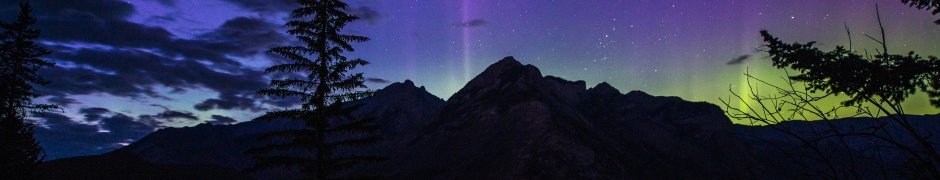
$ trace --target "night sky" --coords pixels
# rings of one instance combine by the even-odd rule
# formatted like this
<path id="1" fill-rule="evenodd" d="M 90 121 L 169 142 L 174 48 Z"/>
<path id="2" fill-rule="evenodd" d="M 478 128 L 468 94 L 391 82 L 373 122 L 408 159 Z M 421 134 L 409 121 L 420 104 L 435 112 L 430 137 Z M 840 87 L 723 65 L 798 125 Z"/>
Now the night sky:
<path id="1" fill-rule="evenodd" d="M 763 28 L 787 42 L 817 41 L 823 51 L 848 43 L 845 26 L 851 28 L 854 50 L 874 52 L 879 45 L 862 34 L 880 37 L 875 14 L 875 2 L 880 4 L 889 46 L 894 53 L 917 52 L 922 55 L 939 55 L 940 27 L 932 23 L 937 17 L 928 12 L 911 8 L 897 1 L 761 0 L 726 1 L 700 0 L 677 1 L 604 0 L 349 0 L 348 12 L 363 18 L 347 27 L 347 33 L 370 37 L 371 41 L 352 45 L 358 50 L 345 56 L 369 60 L 372 64 L 358 69 L 369 78 L 368 86 L 373 89 L 409 79 L 445 100 L 487 66 L 506 56 L 513 56 L 523 63 L 538 66 L 543 74 L 587 82 L 589 87 L 605 81 L 624 92 L 639 90 L 658 96 L 677 96 L 690 101 L 706 101 L 719 104 L 719 98 L 728 98 L 728 90 L 747 91 L 742 73 L 747 71 L 772 81 L 779 80 L 783 72 L 771 67 L 767 54 L 756 51 L 762 42 L 758 32 Z M 40 71 L 53 84 L 40 88 L 43 96 L 37 101 L 61 105 L 64 110 L 35 115 L 33 119 L 41 125 L 37 132 L 51 159 L 103 153 L 131 142 L 159 128 L 191 126 L 202 123 L 225 124 L 249 120 L 269 109 L 291 108 L 297 105 L 297 100 L 270 99 L 253 93 L 266 86 L 270 77 L 260 70 L 284 59 L 264 52 L 271 47 L 297 42 L 284 33 L 287 13 L 296 7 L 291 0 L 33 0 L 34 14 L 39 20 L 35 27 L 42 30 L 40 42 L 55 53 L 46 56 L 58 65 Z M 921 94 L 908 101 L 909 114 L 936 113 Z M 5 3 L 0 6 L 0 19 L 10 22 L 18 11 L 14 3 Z"/>

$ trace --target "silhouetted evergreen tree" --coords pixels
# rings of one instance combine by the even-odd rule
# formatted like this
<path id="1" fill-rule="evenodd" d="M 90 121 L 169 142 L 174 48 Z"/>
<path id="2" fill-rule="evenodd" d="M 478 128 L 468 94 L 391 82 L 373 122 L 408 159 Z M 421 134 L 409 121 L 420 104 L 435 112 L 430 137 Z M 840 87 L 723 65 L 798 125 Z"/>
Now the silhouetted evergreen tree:
<path id="1" fill-rule="evenodd" d="M 5 111 L 0 117 L 0 147 L 0 171 L 0 175 L 7 179 L 36 179 L 39 177 L 38 166 L 44 159 L 44 151 L 34 137 L 34 124 L 24 121 L 24 117 L 13 111 Z"/>
<path id="2" fill-rule="evenodd" d="M 31 9 L 29 3 L 21 3 L 20 12 L 16 20 L 12 23 L 0 22 L 0 28 L 4 29 L 0 37 L 0 179 L 34 179 L 38 177 L 37 167 L 44 159 L 44 152 L 34 137 L 33 124 L 25 121 L 29 110 L 44 110 L 57 108 L 53 105 L 33 104 L 31 99 L 40 96 L 33 89 L 32 84 L 44 85 L 50 83 L 36 73 L 40 68 L 55 65 L 39 57 L 51 53 L 33 42 L 39 35 L 40 31 L 29 27 L 36 22 L 36 19 L 30 16 Z"/>
<path id="3" fill-rule="evenodd" d="M 362 36 L 341 34 L 342 27 L 359 18 L 343 12 L 348 5 L 338 0 L 296 0 L 302 7 L 292 11 L 290 21 L 285 24 L 293 29 L 286 31 L 302 42 L 304 46 L 285 46 L 273 48 L 269 51 L 290 60 L 290 63 L 278 64 L 266 69 L 266 73 L 282 72 L 303 74 L 307 78 L 299 79 L 293 78 L 272 80 L 269 88 L 258 91 L 258 94 L 282 98 L 289 97 L 299 97 L 302 102 L 301 108 L 268 112 L 264 115 L 254 119 L 268 121 L 282 119 L 305 122 L 305 127 L 263 134 L 259 139 L 275 143 L 251 149 L 246 152 L 254 155 L 259 162 L 250 170 L 257 170 L 281 166 L 300 166 L 306 178 L 331 179 L 339 172 L 364 162 L 383 161 L 383 157 L 342 153 L 337 153 L 339 149 L 375 144 L 383 138 L 377 134 L 378 127 L 374 125 L 371 118 L 354 118 L 351 113 L 360 106 L 347 106 L 342 103 L 372 95 L 372 91 L 362 91 L 358 89 L 365 88 L 362 73 L 348 74 L 349 70 L 369 63 L 361 59 L 348 59 L 341 54 L 346 51 L 354 51 L 349 42 L 363 42 L 370 39 Z"/>
<path id="4" fill-rule="evenodd" d="M 918 9 L 927 10 L 932 11 L 930 12 L 934 15 L 940 14 L 940 0 L 901 0 L 902 2 Z M 936 24 L 940 24 L 940 19 L 937 20 L 933 22 Z"/>

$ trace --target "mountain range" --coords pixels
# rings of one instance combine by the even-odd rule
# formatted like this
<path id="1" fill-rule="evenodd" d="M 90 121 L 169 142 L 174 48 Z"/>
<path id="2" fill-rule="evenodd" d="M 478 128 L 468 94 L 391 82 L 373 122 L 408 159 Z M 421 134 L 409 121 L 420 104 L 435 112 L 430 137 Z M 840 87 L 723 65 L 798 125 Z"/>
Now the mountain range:
<path id="1" fill-rule="evenodd" d="M 787 176 L 789 172 L 781 170 L 781 155 L 767 152 L 773 147 L 754 137 L 769 139 L 786 137 L 765 127 L 733 125 L 720 107 L 704 102 L 689 102 L 676 97 L 658 97 L 637 90 L 624 93 L 604 82 L 588 88 L 584 81 L 571 81 L 556 77 L 543 75 L 536 66 L 522 64 L 511 57 L 506 57 L 487 68 L 446 101 L 427 92 L 424 87 L 417 87 L 409 80 L 391 84 L 377 91 L 374 96 L 351 102 L 364 105 L 355 115 L 376 117 L 385 141 L 365 151 L 390 157 L 388 162 L 364 166 L 346 173 L 379 173 L 390 179 L 619 179 L 749 179 Z M 170 179 L 212 177 L 271 179 L 292 178 L 291 174 L 249 174 L 240 171 L 252 165 L 255 161 L 242 151 L 262 144 L 255 138 L 262 133 L 301 126 L 298 122 L 280 121 L 252 121 L 229 125 L 202 124 L 192 127 L 160 129 L 129 145 L 106 154 L 53 160 L 44 164 L 51 177 L 94 178 L 153 177 L 144 179 Z M 813 123 L 794 123 L 798 126 L 814 127 Z M 126 170 L 114 170 L 116 166 Z"/>

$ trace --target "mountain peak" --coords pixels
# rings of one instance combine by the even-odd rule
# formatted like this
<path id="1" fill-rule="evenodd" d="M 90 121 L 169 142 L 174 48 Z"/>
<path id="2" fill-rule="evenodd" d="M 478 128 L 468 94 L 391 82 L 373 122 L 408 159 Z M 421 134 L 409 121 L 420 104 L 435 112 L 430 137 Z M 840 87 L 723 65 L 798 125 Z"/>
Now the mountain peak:
<path id="1" fill-rule="evenodd" d="M 518 61 L 512 56 L 508 56 L 489 66 L 477 77 L 501 76 L 499 75 L 504 74 L 515 72 L 536 72 L 537 76 L 541 78 L 541 73 L 535 66 L 529 65 L 524 65 Z M 520 69 L 524 67 L 526 69 Z"/>
<path id="2" fill-rule="evenodd" d="M 384 88 L 379 90 L 379 91 L 391 89 L 399 90 L 400 89 L 418 89 L 418 87 L 416 87 L 413 81 L 409 80 L 406 79 L 405 81 L 401 82 L 397 82 L 390 84 Z"/>
<path id="3" fill-rule="evenodd" d="M 424 86 L 417 87 L 412 80 L 406 80 L 402 82 L 396 82 L 376 91 L 376 96 L 401 96 L 405 94 L 420 96 L 434 96 L 427 92 Z M 434 98 L 438 98 L 435 95 Z"/>
<path id="4" fill-rule="evenodd" d="M 608 95 L 621 94 L 620 91 L 609 84 L 605 82 L 603 82 L 590 89 L 587 91 L 594 92 L 595 92 L 599 94 Z"/>
<path id="5" fill-rule="evenodd" d="M 538 68 L 532 65 L 524 65 L 511 56 L 508 56 L 489 66 L 480 74 L 469 81 L 464 88 L 456 93 L 461 95 L 461 91 L 472 89 L 477 89 L 494 85 L 515 82 L 521 79 L 526 79 L 531 80 L 544 78 Z"/>
<path id="6" fill-rule="evenodd" d="M 490 66 L 521 66 L 523 65 L 512 56 L 507 56 Z"/>

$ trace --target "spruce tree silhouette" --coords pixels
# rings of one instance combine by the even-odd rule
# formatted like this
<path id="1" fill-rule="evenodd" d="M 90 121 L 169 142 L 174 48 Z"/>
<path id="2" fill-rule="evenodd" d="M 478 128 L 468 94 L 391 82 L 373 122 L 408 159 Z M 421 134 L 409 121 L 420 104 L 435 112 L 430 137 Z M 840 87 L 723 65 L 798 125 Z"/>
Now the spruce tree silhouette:
<path id="1" fill-rule="evenodd" d="M 265 69 L 265 73 L 304 73 L 305 79 L 290 78 L 271 81 L 269 89 L 259 90 L 257 94 L 281 98 L 290 97 L 299 97 L 302 102 L 301 108 L 268 112 L 254 119 L 268 121 L 283 119 L 304 122 L 305 127 L 262 134 L 258 139 L 273 143 L 245 151 L 257 159 L 258 163 L 249 170 L 255 171 L 272 167 L 299 166 L 306 178 L 331 179 L 338 173 L 364 162 L 385 161 L 383 157 L 342 153 L 341 149 L 360 147 L 376 143 L 383 138 L 377 134 L 378 126 L 373 124 L 373 118 L 353 118 L 352 113 L 360 106 L 349 106 L 342 103 L 370 96 L 373 92 L 358 90 L 365 87 L 362 73 L 348 74 L 350 70 L 358 66 L 367 65 L 367 61 L 360 59 L 349 60 L 341 54 L 345 51 L 355 51 L 349 42 L 363 42 L 370 39 L 362 36 L 341 34 L 342 27 L 359 18 L 343 12 L 348 5 L 338 0 L 296 0 L 302 7 L 291 11 L 291 20 L 285 25 L 292 28 L 288 33 L 295 36 L 305 46 L 283 46 L 273 48 L 269 51 L 288 59 L 291 63 L 279 64 Z"/>
<path id="2" fill-rule="evenodd" d="M 901 0 L 902 2 L 918 9 L 925 10 L 929 10 L 934 15 L 940 14 L 940 0 Z M 936 24 L 940 24 L 940 19 L 937 20 L 933 22 Z"/>
<path id="3" fill-rule="evenodd" d="M 29 27 L 36 22 L 36 19 L 30 16 L 31 8 L 28 3 L 20 3 L 20 12 L 15 22 L 10 23 L 0 22 L 0 28 L 4 29 L 0 37 L 0 176 L 4 179 L 35 179 L 39 177 L 37 167 L 45 158 L 44 152 L 34 137 L 34 124 L 25 121 L 28 111 L 39 110 L 49 110 L 57 107 L 53 105 L 33 104 L 31 98 L 41 96 L 34 91 L 32 84 L 44 85 L 50 83 L 36 73 L 41 68 L 54 65 L 54 63 L 39 58 L 50 53 L 50 52 L 36 44 L 34 40 L 39 37 L 40 31 Z"/>

